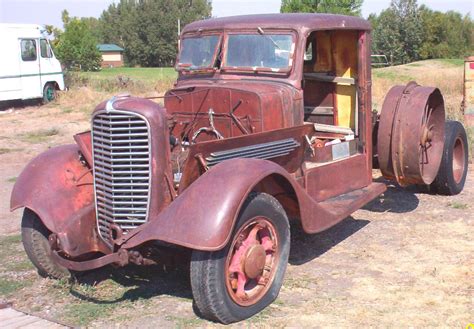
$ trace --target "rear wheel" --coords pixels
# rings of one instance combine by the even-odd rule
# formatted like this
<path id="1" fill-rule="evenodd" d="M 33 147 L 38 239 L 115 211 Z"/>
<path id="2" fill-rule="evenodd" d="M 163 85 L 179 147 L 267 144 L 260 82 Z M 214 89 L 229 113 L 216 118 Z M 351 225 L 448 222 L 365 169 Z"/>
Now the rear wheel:
<path id="1" fill-rule="evenodd" d="M 57 94 L 55 86 L 53 83 L 48 83 L 44 86 L 43 93 L 43 103 L 48 103 L 56 99 L 56 94 Z"/>
<path id="2" fill-rule="evenodd" d="M 212 252 L 193 251 L 191 263 L 191 283 L 195 304 L 201 315 L 206 318 L 227 324 L 248 318 L 261 311 L 276 299 L 282 284 L 288 260 L 290 245 L 290 233 L 288 219 L 282 207 L 276 199 L 266 193 L 254 193 L 249 196 L 242 209 L 229 242 L 224 249 Z"/>
<path id="3" fill-rule="evenodd" d="M 462 191 L 465 183 L 468 166 L 468 144 L 465 130 L 462 124 L 457 121 L 447 121 L 445 128 L 445 143 L 440 168 L 434 182 L 430 185 L 435 189 L 437 193 L 445 195 L 456 195 Z"/>
<path id="4" fill-rule="evenodd" d="M 64 278 L 68 278 L 72 275 L 66 268 L 61 266 L 54 262 L 51 256 L 51 251 L 48 240 L 48 237 L 51 233 L 42 222 L 40 218 L 35 213 L 28 209 L 25 209 L 22 220 L 21 229 L 22 240 L 26 253 L 31 261 L 37 269 L 39 274 L 44 277 L 49 277 L 57 279 Z"/>

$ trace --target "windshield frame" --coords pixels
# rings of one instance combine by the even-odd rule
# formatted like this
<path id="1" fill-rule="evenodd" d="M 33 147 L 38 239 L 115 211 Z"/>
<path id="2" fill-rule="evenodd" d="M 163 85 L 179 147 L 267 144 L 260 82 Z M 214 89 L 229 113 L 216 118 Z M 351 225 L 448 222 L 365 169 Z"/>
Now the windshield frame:
<path id="1" fill-rule="evenodd" d="M 219 68 L 215 66 L 217 59 L 217 57 L 220 51 L 223 38 L 223 34 L 222 31 L 208 32 L 203 32 L 198 31 L 196 32 L 189 32 L 182 35 L 179 41 L 180 42 L 179 47 L 178 55 L 176 60 L 175 69 L 177 72 L 185 74 L 190 73 L 209 72 L 213 72 L 218 70 Z M 212 56 L 211 61 L 209 66 L 204 66 L 193 69 L 189 67 L 180 65 L 180 61 L 182 50 L 182 44 L 185 39 L 191 38 L 204 37 L 208 36 L 217 36 L 218 38 L 214 52 Z"/>
<path id="2" fill-rule="evenodd" d="M 297 45 L 297 34 L 294 30 L 284 29 L 286 30 L 265 28 L 264 30 L 264 34 L 258 32 L 257 28 L 252 29 L 240 30 L 228 30 L 224 32 L 224 37 L 222 41 L 222 57 L 220 70 L 225 73 L 237 72 L 252 73 L 273 74 L 282 75 L 280 74 L 288 75 L 292 70 L 295 65 L 295 57 Z M 287 68 L 274 69 L 267 67 L 236 66 L 226 66 L 228 50 L 228 45 L 229 35 L 274 35 L 277 34 L 291 36 L 292 43 L 288 62 L 289 64 Z"/>

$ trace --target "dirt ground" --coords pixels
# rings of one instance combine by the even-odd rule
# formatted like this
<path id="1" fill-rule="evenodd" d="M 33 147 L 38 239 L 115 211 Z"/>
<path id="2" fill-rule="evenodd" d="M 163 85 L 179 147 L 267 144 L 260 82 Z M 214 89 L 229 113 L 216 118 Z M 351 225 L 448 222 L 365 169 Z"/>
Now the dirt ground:
<path id="1" fill-rule="evenodd" d="M 474 172 L 471 166 L 465 189 L 459 196 L 446 197 L 390 186 L 385 194 L 326 232 L 314 235 L 305 235 L 299 227 L 293 227 L 290 262 L 283 287 L 277 300 L 261 314 L 235 326 L 360 327 L 416 327 L 437 326 L 463 328 L 474 320 Z M 181 267 L 171 268 L 154 267 L 146 270 L 129 267 L 122 269 L 107 268 L 84 276 L 79 282 L 72 283 L 39 278 L 27 259 L 21 246 L 19 235 L 21 211 L 9 213 L 9 198 L 15 179 L 28 161 L 42 151 L 52 146 L 72 142 L 72 134 L 88 129 L 89 109 L 72 111 L 54 104 L 40 107 L 34 106 L 0 112 L 0 241 L 0 298 L 10 301 L 18 309 L 73 325 L 97 327 L 153 327 L 164 326 L 187 327 L 196 326 L 205 327 L 218 325 L 201 319 L 194 314 L 187 270 Z"/>

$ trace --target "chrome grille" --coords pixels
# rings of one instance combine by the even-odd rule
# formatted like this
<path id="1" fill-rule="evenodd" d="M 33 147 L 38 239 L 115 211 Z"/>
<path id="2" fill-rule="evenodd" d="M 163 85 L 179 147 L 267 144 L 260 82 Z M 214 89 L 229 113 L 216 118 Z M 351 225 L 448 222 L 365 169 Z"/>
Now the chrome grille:
<path id="1" fill-rule="evenodd" d="M 113 239 L 111 227 L 114 224 L 120 227 L 124 233 L 142 224 L 147 221 L 150 191 L 151 173 L 149 126 L 144 118 L 134 113 L 114 110 L 109 110 L 96 113 L 92 120 L 92 136 L 96 209 L 96 214 L 99 234 L 107 243 L 111 244 Z"/>

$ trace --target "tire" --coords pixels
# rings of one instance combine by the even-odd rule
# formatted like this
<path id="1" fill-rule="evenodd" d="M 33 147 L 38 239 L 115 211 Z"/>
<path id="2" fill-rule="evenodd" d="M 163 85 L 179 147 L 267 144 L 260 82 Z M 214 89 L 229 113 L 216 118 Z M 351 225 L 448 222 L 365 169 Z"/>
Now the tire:
<path id="1" fill-rule="evenodd" d="M 43 103 L 46 104 L 56 99 L 57 92 L 54 84 L 50 82 L 49 82 L 45 84 L 43 91 Z"/>
<path id="2" fill-rule="evenodd" d="M 460 193 L 464 187 L 466 179 L 468 167 L 468 144 L 465 130 L 462 124 L 457 121 L 447 121 L 445 129 L 445 142 L 441 164 L 437 175 L 431 186 L 438 194 L 447 195 L 455 195 Z"/>
<path id="3" fill-rule="evenodd" d="M 290 234 L 289 223 L 286 213 L 278 201 L 270 195 L 263 193 L 251 193 L 243 206 L 228 244 L 223 250 L 209 252 L 203 251 L 193 251 L 191 259 L 191 284 L 195 305 L 199 315 L 210 320 L 217 321 L 227 324 L 249 318 L 262 310 L 275 300 L 281 288 L 288 260 L 290 245 Z M 244 282 L 243 289 L 239 290 L 239 281 Z M 239 267 L 241 272 L 234 272 L 235 266 Z M 257 237 L 254 241 L 251 236 Z"/>
<path id="4" fill-rule="evenodd" d="M 29 209 L 25 209 L 22 218 L 21 231 L 23 246 L 30 260 L 37 269 L 39 274 L 43 277 L 48 277 L 57 279 L 68 278 L 72 276 L 69 270 L 55 263 L 51 257 L 51 251 L 48 240 L 48 237 L 51 233 L 45 226 L 37 215 Z"/>

